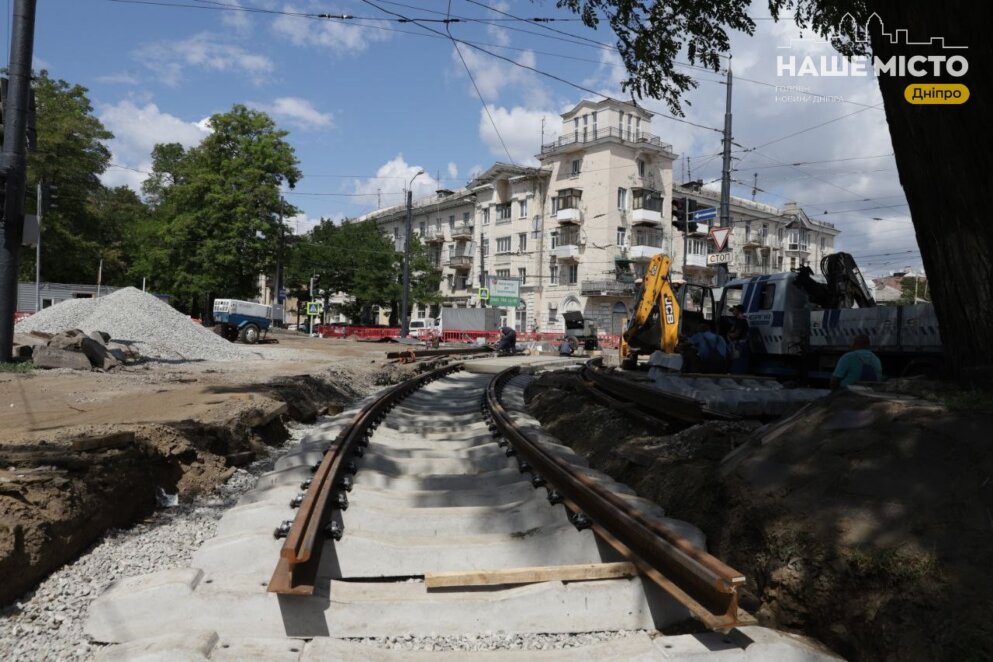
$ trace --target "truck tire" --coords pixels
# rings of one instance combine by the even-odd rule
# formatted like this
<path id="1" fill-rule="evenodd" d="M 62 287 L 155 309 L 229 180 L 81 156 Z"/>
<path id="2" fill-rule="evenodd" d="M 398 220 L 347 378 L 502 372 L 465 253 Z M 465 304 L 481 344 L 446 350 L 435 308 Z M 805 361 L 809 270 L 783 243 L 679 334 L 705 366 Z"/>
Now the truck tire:
<path id="1" fill-rule="evenodd" d="M 242 328 L 239 335 L 239 339 L 246 344 L 254 344 L 258 342 L 260 334 L 259 327 L 253 324 L 248 324 Z"/>

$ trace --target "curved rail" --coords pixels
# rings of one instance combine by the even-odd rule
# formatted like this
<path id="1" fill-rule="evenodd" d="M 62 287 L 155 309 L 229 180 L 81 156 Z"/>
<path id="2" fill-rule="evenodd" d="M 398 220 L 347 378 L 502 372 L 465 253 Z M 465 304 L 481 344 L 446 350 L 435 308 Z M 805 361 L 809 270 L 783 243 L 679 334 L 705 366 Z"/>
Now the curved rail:
<path id="1" fill-rule="evenodd" d="M 546 451 L 517 426 L 501 403 L 500 396 L 505 384 L 520 372 L 517 366 L 498 374 L 487 387 L 486 403 L 498 433 L 504 436 L 520 456 L 525 459 L 536 476 L 540 475 L 550 487 L 562 494 L 569 509 L 593 519 L 593 530 L 649 578 L 687 608 L 693 616 L 709 627 L 719 629 L 736 626 L 739 618 L 737 589 L 745 583 L 744 576 L 715 557 L 697 548 L 689 541 L 655 520 L 649 519 L 617 495 L 576 472 L 575 467 L 556 455 Z"/>
<path id="2" fill-rule="evenodd" d="M 268 592 L 293 595 L 313 595 L 321 551 L 327 537 L 340 537 L 341 531 L 329 522 L 334 503 L 332 499 L 334 491 L 348 488 L 343 479 L 346 473 L 354 473 L 355 466 L 351 459 L 367 443 L 372 429 L 381 422 L 390 408 L 407 394 L 429 382 L 462 368 L 459 362 L 423 374 L 393 387 L 362 408 L 349 425 L 343 429 L 325 452 L 323 459 L 316 469 L 281 549 L 279 561 L 268 585 Z"/>

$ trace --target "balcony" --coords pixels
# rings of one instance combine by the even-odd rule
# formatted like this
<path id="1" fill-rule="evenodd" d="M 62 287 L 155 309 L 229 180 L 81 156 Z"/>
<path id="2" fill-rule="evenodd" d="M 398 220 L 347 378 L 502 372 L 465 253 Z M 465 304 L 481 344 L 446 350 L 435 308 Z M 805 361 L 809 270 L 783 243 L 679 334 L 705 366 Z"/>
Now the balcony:
<path id="1" fill-rule="evenodd" d="M 747 277 L 772 274 L 770 273 L 775 273 L 771 265 L 762 263 L 764 264 L 745 264 L 738 269 L 739 275 L 741 277 Z"/>
<path id="2" fill-rule="evenodd" d="M 808 244 L 804 243 L 790 243 L 785 246 L 787 252 L 800 253 L 809 253 L 809 249 Z"/>
<path id="3" fill-rule="evenodd" d="M 431 227 L 433 228 L 428 228 L 424 240 L 427 244 L 436 243 L 443 243 L 445 240 L 445 236 L 444 229 L 440 227 Z"/>
<path id="4" fill-rule="evenodd" d="M 468 240 L 472 239 L 474 227 L 472 223 L 468 223 L 461 221 L 456 223 L 451 230 L 451 234 L 452 240 Z"/>
<path id="5" fill-rule="evenodd" d="M 574 261 L 578 261 L 580 251 L 580 247 L 576 244 L 559 244 L 559 245 L 551 249 L 551 254 L 559 260 Z"/>
<path id="6" fill-rule="evenodd" d="M 660 225 L 662 221 L 662 216 L 661 211 L 646 209 L 633 209 L 631 215 L 632 223 L 642 225 Z"/>
<path id="7" fill-rule="evenodd" d="M 555 215 L 559 224 L 578 224 L 582 222 L 582 212 L 577 208 L 564 208 L 558 210 Z"/>
<path id="8" fill-rule="evenodd" d="M 657 136 L 643 131 L 631 131 L 618 127 L 603 127 L 605 128 L 589 129 L 569 132 L 550 143 L 543 144 L 541 148 L 542 154 L 569 150 L 587 144 L 610 141 L 636 144 L 655 148 L 668 152 L 672 152 L 672 145 L 661 141 Z"/>
<path id="9" fill-rule="evenodd" d="M 648 262 L 657 255 L 663 252 L 663 248 L 659 247 L 643 245 L 635 245 L 631 246 L 628 254 L 631 260 L 637 262 Z"/>
<path id="10" fill-rule="evenodd" d="M 631 282 L 626 282 L 618 280 L 584 280 L 581 284 L 581 294 L 591 296 L 626 296 L 633 295 L 635 291 L 635 285 Z"/>
<path id="11" fill-rule="evenodd" d="M 631 238 L 631 246 L 628 253 L 630 258 L 635 261 L 649 261 L 656 255 L 663 252 L 664 240 L 664 235 L 662 230 L 650 229 L 652 230 L 641 229 L 632 233 Z"/>
<path id="12" fill-rule="evenodd" d="M 686 267 L 705 268 L 709 268 L 707 264 L 707 256 L 703 254 L 686 254 Z"/>
<path id="13" fill-rule="evenodd" d="M 467 270 L 471 269 L 472 263 L 472 257 L 468 255 L 451 255 L 448 260 L 448 266 L 453 269 L 458 270 Z"/>

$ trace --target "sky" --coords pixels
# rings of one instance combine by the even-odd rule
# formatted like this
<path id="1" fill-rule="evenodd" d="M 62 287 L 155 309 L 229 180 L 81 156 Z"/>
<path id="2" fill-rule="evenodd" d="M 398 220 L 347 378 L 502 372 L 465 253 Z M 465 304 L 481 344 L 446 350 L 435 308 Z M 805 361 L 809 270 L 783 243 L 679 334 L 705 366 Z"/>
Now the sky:
<path id="1" fill-rule="evenodd" d="M 103 176 L 104 184 L 139 187 L 150 167 L 150 151 L 157 142 L 196 144 L 209 132 L 208 118 L 239 103 L 270 113 L 296 151 L 304 177 L 285 197 L 302 212 L 289 223 L 294 232 L 305 232 L 323 218 L 343 219 L 399 203 L 413 174 L 423 170 L 412 186 L 415 196 L 429 195 L 439 188 L 457 188 L 496 161 L 535 165 L 542 138 L 549 143 L 561 130 L 560 114 L 585 98 L 631 98 L 620 89 L 625 75 L 609 29 L 590 30 L 551 0 L 291 0 L 43 0 L 38 3 L 34 68 L 87 88 L 95 113 L 111 133 L 112 166 Z M 753 3 L 756 34 L 732 33 L 734 194 L 779 206 L 796 200 L 812 218 L 834 223 L 842 232 L 835 248 L 852 252 L 866 273 L 877 275 L 921 263 L 898 175 L 877 83 L 873 76 L 792 77 L 777 68 L 778 55 L 831 55 L 831 48 L 789 22 L 772 22 L 763 3 Z M 679 67 L 697 78 L 699 86 L 685 97 L 684 118 L 673 118 L 664 103 L 646 98 L 639 103 L 655 114 L 651 131 L 674 146 L 674 180 L 700 179 L 718 189 L 725 92 L 724 74 L 689 67 L 684 53 Z M 9 50 L 9 0 L 4 19 L 4 64 Z M 442 22 L 407 22 L 402 19 L 440 19 L 461 18 L 447 27 Z M 539 23 L 521 18 L 556 19 Z"/>

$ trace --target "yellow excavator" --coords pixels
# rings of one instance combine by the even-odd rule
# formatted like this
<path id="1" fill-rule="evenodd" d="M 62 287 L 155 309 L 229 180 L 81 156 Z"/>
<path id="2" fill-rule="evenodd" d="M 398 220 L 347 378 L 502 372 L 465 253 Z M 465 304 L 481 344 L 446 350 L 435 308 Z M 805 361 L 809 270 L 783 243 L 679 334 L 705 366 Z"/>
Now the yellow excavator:
<path id="1" fill-rule="evenodd" d="M 637 294 L 632 316 L 621 337 L 619 346 L 622 365 L 628 368 L 636 367 L 638 354 L 649 354 L 658 350 L 668 353 L 675 353 L 679 338 L 681 309 L 675 292 L 670 281 L 670 256 L 659 254 L 652 258 Z"/>

